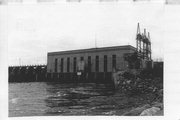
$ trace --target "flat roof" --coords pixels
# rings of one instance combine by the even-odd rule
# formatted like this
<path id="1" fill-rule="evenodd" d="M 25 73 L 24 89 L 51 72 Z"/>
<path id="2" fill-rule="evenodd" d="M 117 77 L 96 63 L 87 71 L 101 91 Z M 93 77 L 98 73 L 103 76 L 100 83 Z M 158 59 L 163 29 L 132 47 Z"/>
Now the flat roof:
<path id="1" fill-rule="evenodd" d="M 130 45 L 124 45 L 122 46 L 118 46 L 106 47 L 94 48 L 84 49 L 72 50 L 64 51 L 52 52 L 48 52 L 48 56 L 57 55 L 72 54 L 84 53 L 95 52 L 107 51 L 116 50 L 136 50 L 136 48 Z"/>

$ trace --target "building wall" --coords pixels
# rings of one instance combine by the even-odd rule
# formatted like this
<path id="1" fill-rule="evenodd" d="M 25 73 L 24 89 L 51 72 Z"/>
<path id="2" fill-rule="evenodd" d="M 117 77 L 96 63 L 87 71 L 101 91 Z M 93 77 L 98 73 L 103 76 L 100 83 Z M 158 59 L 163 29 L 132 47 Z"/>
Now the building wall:
<path id="1" fill-rule="evenodd" d="M 120 69 L 124 69 L 127 68 L 127 62 L 123 60 L 125 59 L 123 57 L 124 53 L 129 53 L 134 52 L 134 49 L 113 49 L 115 50 L 110 49 L 112 50 L 96 51 L 96 50 L 89 52 L 74 53 L 70 54 L 63 54 L 62 56 L 61 52 L 55 54 L 55 55 L 50 53 L 48 54 L 47 71 L 49 73 L 55 73 L 55 59 L 57 59 L 57 73 L 61 73 L 61 58 L 65 59 L 64 60 L 64 64 L 63 73 L 66 73 L 67 71 L 67 59 L 69 56 L 70 60 L 70 71 L 68 72 L 74 72 L 73 68 L 74 64 L 74 57 L 76 57 L 76 67 L 77 65 L 77 64 L 80 60 L 83 56 L 85 63 L 86 66 L 88 62 L 88 56 L 91 56 L 91 72 L 95 72 L 95 67 L 96 67 L 95 63 L 96 59 L 95 61 L 96 56 L 99 56 L 99 72 L 104 72 L 104 55 L 107 55 L 107 72 L 112 72 L 112 55 L 116 55 L 116 68 Z"/>

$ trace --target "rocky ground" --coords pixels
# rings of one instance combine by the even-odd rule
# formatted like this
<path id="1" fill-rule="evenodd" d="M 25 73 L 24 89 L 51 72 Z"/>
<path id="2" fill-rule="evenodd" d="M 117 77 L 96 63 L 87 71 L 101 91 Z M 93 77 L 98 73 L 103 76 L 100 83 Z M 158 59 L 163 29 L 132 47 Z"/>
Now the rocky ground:
<path id="1" fill-rule="evenodd" d="M 96 112 L 97 113 L 100 113 L 97 111 L 105 111 L 101 114 L 104 115 L 109 115 L 128 116 L 163 116 L 164 112 L 162 90 L 161 90 L 158 95 L 152 94 L 153 93 L 134 95 L 133 96 L 125 95 L 125 94 L 118 91 L 115 94 L 108 97 L 106 96 L 100 96 L 92 97 L 85 101 L 84 102 L 86 102 L 90 103 L 89 106 L 92 106 L 90 111 L 88 114 L 87 110 L 85 113 L 89 115 L 93 114 L 94 116 Z M 83 100 L 81 100 L 82 104 L 83 102 Z"/>
<path id="2" fill-rule="evenodd" d="M 162 74 L 156 75 L 156 74 L 155 70 L 151 69 L 149 70 L 143 70 L 138 72 L 128 71 L 119 71 L 115 73 L 114 74 L 113 79 L 114 77 L 115 82 L 117 82 L 115 88 L 117 88 L 117 92 L 116 97 L 112 96 L 114 100 L 117 104 L 116 108 L 119 110 L 112 114 L 118 115 L 129 116 L 161 116 L 164 114 L 163 109 L 164 111 L 163 102 L 163 74 Z M 163 73 L 162 70 L 160 71 Z M 111 97 L 108 98 L 111 99 Z M 120 111 L 122 112 L 117 112 Z"/>
<path id="3" fill-rule="evenodd" d="M 92 112 L 92 111 L 97 112 L 102 110 L 107 111 L 102 114 L 104 115 L 111 115 L 130 116 L 163 116 L 164 112 L 163 111 L 163 105 L 162 96 L 158 96 L 151 93 L 147 94 L 136 95 L 132 96 L 126 95 L 117 91 L 117 93 L 113 95 L 108 97 L 102 96 L 93 97 L 88 100 L 89 103 L 90 101 L 90 106 L 97 106 L 91 108 L 91 114 Z M 83 102 L 82 100 L 81 102 Z"/>

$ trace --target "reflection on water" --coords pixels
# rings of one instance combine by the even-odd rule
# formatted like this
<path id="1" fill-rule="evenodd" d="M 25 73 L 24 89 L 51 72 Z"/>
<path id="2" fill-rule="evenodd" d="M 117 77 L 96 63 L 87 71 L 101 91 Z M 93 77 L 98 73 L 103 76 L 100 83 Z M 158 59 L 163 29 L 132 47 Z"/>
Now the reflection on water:
<path id="1" fill-rule="evenodd" d="M 98 84 L 89 83 L 77 84 L 62 84 L 56 83 L 36 82 L 32 82 L 28 83 L 10 83 L 9 86 L 9 116 L 39 116 L 50 115 L 48 116 L 55 115 L 105 115 L 109 113 L 107 112 L 112 112 L 114 111 L 116 106 L 114 103 L 108 102 L 107 103 L 106 99 L 111 96 L 114 95 L 114 91 L 110 85 Z"/>

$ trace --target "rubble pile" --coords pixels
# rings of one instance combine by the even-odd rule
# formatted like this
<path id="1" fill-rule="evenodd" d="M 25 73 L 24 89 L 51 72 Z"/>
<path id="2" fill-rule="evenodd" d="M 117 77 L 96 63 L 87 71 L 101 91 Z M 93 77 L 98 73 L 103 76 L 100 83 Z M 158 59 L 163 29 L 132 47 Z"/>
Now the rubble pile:
<path id="1" fill-rule="evenodd" d="M 119 78 L 118 83 L 119 81 L 118 88 L 119 89 L 124 93 L 131 95 L 135 95 L 139 94 L 150 93 L 158 94 L 158 91 L 162 89 L 163 89 L 162 82 L 161 78 L 153 77 L 152 73 L 149 71 L 140 71 L 139 73 L 135 73 L 134 75 L 134 73 L 129 71 L 124 71 L 126 72 L 121 72 L 118 77 Z"/>
<path id="2" fill-rule="evenodd" d="M 134 107 L 129 111 L 123 114 L 123 115 L 128 116 L 138 116 L 136 115 L 145 116 L 149 116 L 156 115 L 154 116 L 163 115 L 163 82 L 162 77 L 158 77 L 153 75 L 153 71 L 151 70 L 144 70 L 134 73 L 131 71 L 118 72 L 118 90 L 119 88 L 121 92 L 131 97 L 133 96 L 137 96 L 141 97 L 142 95 L 146 95 L 150 94 L 153 96 L 146 96 L 148 100 L 148 102 L 139 106 Z"/>

